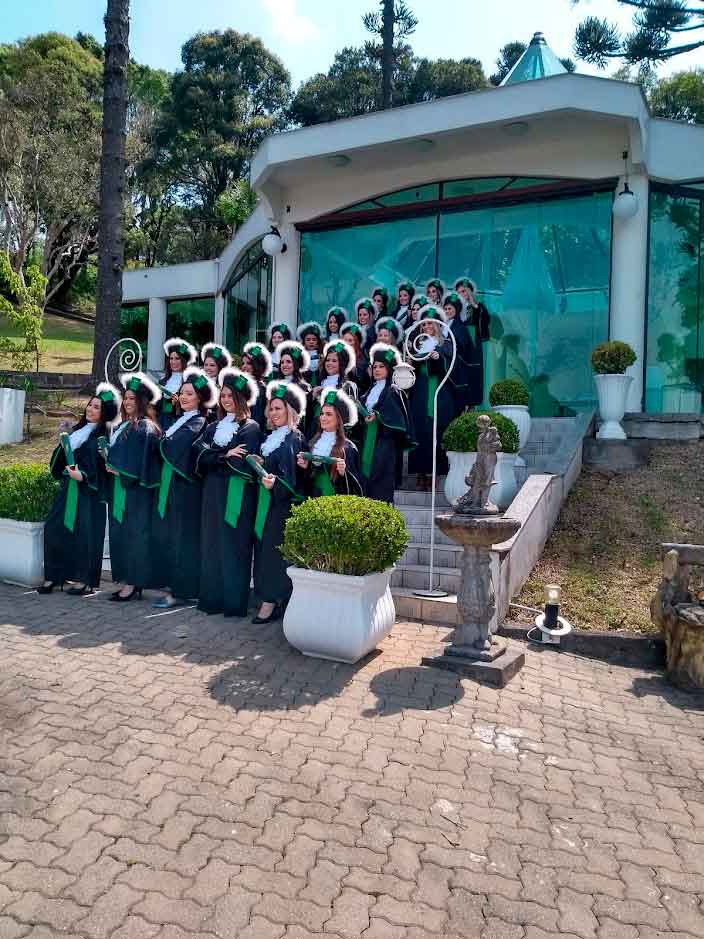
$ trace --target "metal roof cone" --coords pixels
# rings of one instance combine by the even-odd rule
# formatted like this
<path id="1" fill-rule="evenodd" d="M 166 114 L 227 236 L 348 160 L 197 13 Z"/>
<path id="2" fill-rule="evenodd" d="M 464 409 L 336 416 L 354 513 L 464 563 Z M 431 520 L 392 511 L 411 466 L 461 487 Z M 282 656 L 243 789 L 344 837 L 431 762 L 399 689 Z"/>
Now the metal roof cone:
<path id="1" fill-rule="evenodd" d="M 526 50 L 500 84 L 504 85 L 544 78 L 559 74 L 564 74 L 568 72 L 548 45 L 542 32 L 536 32 Z"/>

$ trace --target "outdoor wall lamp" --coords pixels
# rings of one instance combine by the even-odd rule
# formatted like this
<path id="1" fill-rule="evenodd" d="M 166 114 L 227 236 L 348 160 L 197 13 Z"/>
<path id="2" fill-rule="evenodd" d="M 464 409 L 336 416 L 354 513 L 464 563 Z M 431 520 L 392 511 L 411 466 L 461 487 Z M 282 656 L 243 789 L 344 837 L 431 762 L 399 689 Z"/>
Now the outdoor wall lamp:
<path id="1" fill-rule="evenodd" d="M 628 151 L 623 151 L 624 169 L 624 187 L 614 200 L 612 208 L 613 216 L 618 219 L 625 220 L 632 218 L 637 214 L 639 205 L 637 195 L 630 189 L 628 181 Z"/>
<path id="2" fill-rule="evenodd" d="M 262 238 L 262 249 L 264 253 L 271 257 L 285 253 L 288 246 L 284 243 L 278 228 L 272 224 L 270 232 Z"/>

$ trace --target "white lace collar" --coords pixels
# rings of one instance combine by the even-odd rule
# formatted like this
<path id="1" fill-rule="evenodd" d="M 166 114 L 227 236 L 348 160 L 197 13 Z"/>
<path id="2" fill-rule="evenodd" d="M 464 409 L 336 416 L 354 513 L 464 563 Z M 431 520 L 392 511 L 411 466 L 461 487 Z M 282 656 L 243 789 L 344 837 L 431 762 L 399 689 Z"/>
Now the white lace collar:
<path id="1" fill-rule="evenodd" d="M 179 391 L 183 382 L 183 372 L 174 372 L 171 376 L 164 384 L 165 388 L 173 393 L 175 393 Z"/>
<path id="2" fill-rule="evenodd" d="M 331 387 L 336 388 L 338 386 L 340 375 L 330 375 L 325 378 L 322 383 L 320 387 Z"/>
<path id="3" fill-rule="evenodd" d="M 366 406 L 369 409 L 374 407 L 378 402 L 387 384 L 386 379 L 382 379 L 375 382 L 375 383 L 367 395 Z"/>
<path id="4" fill-rule="evenodd" d="M 239 424 L 235 419 L 234 413 L 227 413 L 225 417 L 218 421 L 214 435 L 213 442 L 218 446 L 223 447 L 227 445 L 237 433 L 239 428 Z"/>
<path id="5" fill-rule="evenodd" d="M 82 427 L 72 432 L 69 437 L 71 447 L 74 452 L 82 446 L 96 429 L 98 425 L 94 422 L 88 422 Z"/>
<path id="6" fill-rule="evenodd" d="M 186 411 L 165 431 L 164 437 L 168 438 L 172 437 L 178 430 L 192 418 L 198 415 L 198 411 L 195 409 Z"/>
<path id="7" fill-rule="evenodd" d="M 336 434 L 333 430 L 326 432 L 322 432 L 319 438 L 313 447 L 312 452 L 314 455 L 321 456 L 330 456 L 332 450 L 335 444 L 336 438 Z"/>
<path id="8" fill-rule="evenodd" d="M 273 452 L 282 444 L 289 434 L 290 430 L 286 424 L 273 430 L 261 445 L 261 453 L 265 458 Z"/>

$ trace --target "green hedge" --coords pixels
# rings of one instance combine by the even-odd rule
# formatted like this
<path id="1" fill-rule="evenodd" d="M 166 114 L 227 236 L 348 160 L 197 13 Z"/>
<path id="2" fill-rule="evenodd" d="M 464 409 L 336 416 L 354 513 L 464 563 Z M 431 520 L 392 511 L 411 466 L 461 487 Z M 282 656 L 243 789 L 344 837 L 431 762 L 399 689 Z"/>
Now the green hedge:
<path id="1" fill-rule="evenodd" d="M 591 363 L 593 371 L 598 374 L 624 374 L 626 369 L 635 363 L 637 357 L 633 349 L 627 343 L 619 341 L 607 341 L 594 348 L 591 357 Z"/>
<path id="2" fill-rule="evenodd" d="M 294 509 L 286 524 L 282 553 L 295 566 L 323 572 L 360 576 L 383 571 L 395 564 L 405 551 L 408 536 L 403 517 L 397 509 L 385 503 L 357 496 L 330 496 L 310 499 Z"/>
<path id="3" fill-rule="evenodd" d="M 0 518 L 29 522 L 40 522 L 45 520 L 59 487 L 45 466 L 41 464 L 13 464 L 0 468 Z"/>
<path id="4" fill-rule="evenodd" d="M 489 398 L 489 402 L 492 407 L 517 405 L 522 406 L 528 406 L 529 402 L 529 393 L 527 388 L 521 381 L 514 379 L 507 379 L 493 384 L 490 390 Z"/>
<path id="5" fill-rule="evenodd" d="M 517 453 L 519 446 L 519 437 L 518 430 L 514 422 L 500 413 L 491 411 L 473 411 L 463 413 L 454 419 L 448 426 L 443 435 L 442 444 L 445 451 L 470 452 L 475 452 L 477 448 L 477 440 L 479 433 L 477 418 L 482 414 L 486 414 L 497 428 L 501 441 L 501 451 L 505 453 Z"/>

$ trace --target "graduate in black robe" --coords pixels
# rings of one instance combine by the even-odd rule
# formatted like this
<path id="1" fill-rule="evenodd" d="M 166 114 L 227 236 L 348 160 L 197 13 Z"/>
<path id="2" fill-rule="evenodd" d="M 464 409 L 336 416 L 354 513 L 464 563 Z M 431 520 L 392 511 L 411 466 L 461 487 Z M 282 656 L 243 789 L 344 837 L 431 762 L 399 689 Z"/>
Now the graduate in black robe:
<path id="1" fill-rule="evenodd" d="M 47 517 L 44 529 L 44 569 L 45 583 L 37 589 L 39 593 L 48 594 L 56 586 L 70 580 L 78 585 L 68 589 L 67 594 L 78 595 L 91 592 L 100 584 L 106 521 L 105 504 L 107 485 L 105 462 L 98 449 L 98 439 L 108 436 L 110 424 L 117 416 L 121 403 L 121 396 L 115 387 L 107 383 L 100 383 L 87 405 L 83 416 L 70 432 L 69 441 L 75 459 L 71 466 L 67 465 L 66 453 L 61 445 L 56 447 L 50 461 L 50 470 L 55 479 L 60 480 L 61 486 Z"/>
<path id="2" fill-rule="evenodd" d="M 258 490 L 257 477 L 245 458 L 258 453 L 261 437 L 259 426 L 250 416 L 250 409 L 256 402 L 260 390 L 252 377 L 235 368 L 222 369 L 219 377 L 220 391 L 220 421 L 209 425 L 195 444 L 196 463 L 194 472 L 202 479 L 200 591 L 198 609 L 209 614 L 221 613 L 227 616 L 246 616 L 249 600 L 255 520 Z"/>
<path id="3" fill-rule="evenodd" d="M 343 324 L 348 320 L 348 316 L 346 310 L 339 306 L 333 306 L 327 311 L 325 323 L 325 334 L 327 342 L 338 340 L 340 339 L 340 330 Z"/>
<path id="4" fill-rule="evenodd" d="M 155 410 L 151 416 L 155 416 L 162 431 L 168 429 L 176 418 L 176 411 L 178 404 L 178 395 L 183 379 L 183 374 L 186 368 L 197 362 L 197 352 L 194 346 L 179 337 L 173 337 L 166 340 L 163 346 L 165 355 L 164 373 L 159 382 L 159 386 L 163 389 L 155 405 Z"/>
<path id="5" fill-rule="evenodd" d="M 283 541 L 285 524 L 293 505 L 303 501 L 304 470 L 297 463 L 298 454 L 307 450 L 307 443 L 298 426 L 305 413 L 306 396 L 295 383 L 271 382 L 267 389 L 267 417 L 271 432 L 262 444 L 260 462 L 268 475 L 260 479 L 255 527 L 254 572 L 254 590 L 261 604 L 253 624 L 264 624 L 280 617 L 291 595 L 292 583 L 286 572 L 288 563 L 279 551 Z"/>
<path id="6" fill-rule="evenodd" d="M 442 303 L 442 299 L 446 292 L 446 288 L 442 281 L 437 278 L 433 278 L 426 284 L 425 294 L 427 297 L 430 305 L 441 307 Z"/>
<path id="7" fill-rule="evenodd" d="M 375 326 L 377 341 L 393 346 L 397 348 L 401 348 L 404 337 L 404 330 L 400 323 L 392 317 L 387 317 L 377 320 Z"/>
<path id="8" fill-rule="evenodd" d="M 411 308 L 416 291 L 415 284 L 406 281 L 399 284 L 397 288 L 397 293 L 395 306 L 392 312 L 393 316 L 404 329 L 410 324 L 411 318 Z"/>
<path id="9" fill-rule="evenodd" d="M 147 415 L 147 408 L 161 397 L 158 388 L 143 372 L 123 374 L 121 380 L 124 390 L 121 412 L 121 422 L 113 426 L 106 465 L 111 481 L 108 513 L 109 517 L 110 558 L 113 581 L 125 585 L 109 597 L 112 601 L 125 602 L 137 597 L 141 598 L 143 588 L 152 586 L 151 522 L 155 493 L 159 485 L 161 467 L 158 452 L 160 429 Z"/>
<path id="10" fill-rule="evenodd" d="M 206 343 L 201 349 L 200 355 L 201 361 L 201 366 L 206 376 L 217 386 L 218 377 L 221 370 L 227 367 L 231 367 L 233 361 L 232 356 L 228 349 L 223 345 L 214 343 Z M 217 412 L 217 399 L 215 405 L 208 408 L 206 415 L 207 422 L 210 423 L 218 419 Z"/>
<path id="11" fill-rule="evenodd" d="M 184 371 L 184 380 L 179 393 L 179 416 L 161 438 L 159 448 L 162 463 L 160 485 L 155 502 L 151 529 L 154 585 L 167 589 L 167 593 L 152 604 L 155 608 L 166 609 L 198 596 L 200 587 L 201 483 L 194 473 L 195 465 L 194 445 L 205 429 L 207 412 L 217 402 L 217 387 L 202 370 L 192 367 Z"/>
<path id="12" fill-rule="evenodd" d="M 421 491 L 430 488 L 433 460 L 433 431 L 435 391 L 450 368 L 452 357 L 452 345 L 445 338 L 443 333 L 445 318 L 444 312 L 434 306 L 426 306 L 422 312 L 423 318 L 432 322 L 424 322 L 420 329 L 429 338 L 429 354 L 421 361 L 413 363 L 416 373 L 416 381 L 410 393 L 410 407 L 414 433 L 417 447 L 409 453 L 408 472 L 418 474 L 417 486 Z M 438 414 L 437 427 L 437 475 L 447 474 L 447 458 L 442 447 L 442 434 L 455 415 L 455 400 L 450 380 L 441 389 L 437 403 Z"/>
<path id="13" fill-rule="evenodd" d="M 268 333 L 268 340 L 267 347 L 272 357 L 273 370 L 272 375 L 275 379 L 279 377 L 279 369 L 280 355 L 278 347 L 281 343 L 289 341 L 293 338 L 291 330 L 288 324 L 282 322 L 272 323 L 269 328 Z"/>
<path id="14" fill-rule="evenodd" d="M 368 355 L 364 350 L 364 345 L 366 338 L 366 332 L 359 324 L 352 322 L 347 322 L 341 329 L 342 340 L 351 347 L 355 355 L 355 365 L 346 375 L 347 380 L 353 382 L 356 387 L 357 396 L 364 394 L 369 388 L 371 384 Z"/>
<path id="15" fill-rule="evenodd" d="M 307 460 L 302 454 L 298 454 L 297 463 L 306 473 L 305 485 L 308 498 L 339 494 L 350 495 L 363 495 L 358 449 L 347 437 L 345 427 L 354 427 L 358 419 L 357 407 L 353 399 L 342 390 L 329 388 L 323 392 L 318 431 L 310 442 L 312 460 Z M 315 456 L 336 458 L 336 464 L 329 465 L 316 461 Z"/>
<path id="16" fill-rule="evenodd" d="M 266 396 L 266 385 L 273 372 L 273 365 L 271 353 L 261 342 L 249 342 L 243 347 L 242 362 L 242 371 L 253 377 L 258 389 L 258 395 L 256 400 L 250 408 L 252 418 L 259 426 L 264 431 L 266 424 L 265 416 Z"/>
<path id="17" fill-rule="evenodd" d="M 312 387 L 307 379 L 311 370 L 311 362 L 309 353 L 300 342 L 288 341 L 280 344 L 279 375 L 277 380 L 296 385 L 304 395 L 304 409 L 302 413 L 301 428 L 303 435 L 307 437 L 308 421 L 313 411 L 312 402 L 313 402 Z"/>
<path id="18" fill-rule="evenodd" d="M 471 363 L 473 367 L 467 395 L 467 404 L 471 407 L 481 404 L 484 399 L 484 363 L 483 344 L 490 339 L 490 315 L 485 305 L 476 298 L 477 287 L 474 281 L 469 278 L 464 277 L 457 280 L 455 284 L 455 289 L 464 300 L 465 306 L 463 318 L 469 333 L 473 346 Z"/>
<path id="19" fill-rule="evenodd" d="M 377 309 L 371 298 L 360 298 L 355 305 L 356 319 L 357 323 L 365 330 L 364 347 L 364 351 L 367 356 L 371 347 L 376 341 L 375 322 L 377 313 Z"/>
<path id="20" fill-rule="evenodd" d="M 388 344 L 378 343 L 371 348 L 371 365 L 374 382 L 369 392 L 362 397 L 361 404 L 369 412 L 361 423 L 364 428 L 364 436 L 361 452 L 361 467 L 365 496 L 393 504 L 394 492 L 401 482 L 403 459 L 403 453 L 414 445 L 408 408 L 404 393 L 393 385 L 391 381 L 394 367 L 402 363 L 399 351 Z"/>
<path id="21" fill-rule="evenodd" d="M 455 411 L 459 414 L 468 406 L 479 402 L 473 400 L 472 392 L 477 382 L 477 377 L 481 378 L 469 324 L 463 321 L 461 315 L 464 309 L 464 304 L 460 295 L 455 292 L 450 292 L 444 296 L 443 307 L 449 329 L 455 338 L 456 348 L 456 357 L 450 380 L 455 398 Z"/>
<path id="22" fill-rule="evenodd" d="M 350 374 L 354 371 L 356 364 L 356 357 L 353 347 L 339 338 L 331 341 L 325 345 L 318 372 L 317 385 L 313 386 L 309 428 L 312 427 L 311 435 L 317 431 L 321 407 L 321 399 L 327 389 L 339 389 L 356 398 L 358 394 L 356 387 L 349 379 Z"/>
<path id="23" fill-rule="evenodd" d="M 314 388 L 318 383 L 319 366 L 323 348 L 322 335 L 322 330 L 321 325 L 313 321 L 302 324 L 297 331 L 298 339 L 308 354 L 310 359 L 310 365 L 302 372 L 304 380 Z"/>
<path id="24" fill-rule="evenodd" d="M 371 297 L 375 307 L 375 321 L 389 316 L 389 295 L 387 290 L 382 286 L 377 286 L 372 291 Z"/>

